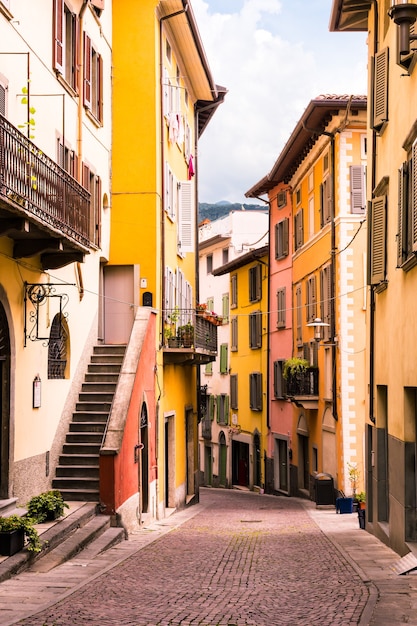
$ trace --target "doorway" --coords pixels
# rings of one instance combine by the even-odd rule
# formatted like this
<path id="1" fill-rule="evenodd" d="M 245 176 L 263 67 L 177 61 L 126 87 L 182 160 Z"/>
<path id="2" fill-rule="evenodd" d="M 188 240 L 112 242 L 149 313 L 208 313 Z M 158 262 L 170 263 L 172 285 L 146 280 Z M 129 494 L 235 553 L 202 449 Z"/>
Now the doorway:
<path id="1" fill-rule="evenodd" d="M 11 359 L 9 327 L 5 311 L 3 306 L 0 302 L 0 413 L 0 468 L 1 472 L 0 479 L 0 499 L 7 499 L 9 496 L 9 459 L 10 423 L 10 363 Z"/>
<path id="2" fill-rule="evenodd" d="M 167 417 L 165 423 L 165 444 L 164 448 L 165 456 L 164 458 L 165 462 L 165 506 L 168 508 L 175 508 L 175 442 L 174 415 Z"/>
<path id="3" fill-rule="evenodd" d="M 135 306 L 136 302 L 135 293 L 135 266 L 131 265 L 108 265 L 103 268 L 104 320 L 104 344 L 127 344 L 132 330 L 135 313 Z"/>
<path id="4" fill-rule="evenodd" d="M 143 446 L 141 450 L 141 480 L 140 484 L 141 494 L 141 509 L 143 513 L 147 513 L 149 504 L 149 458 L 148 435 L 148 417 L 146 404 L 144 402 L 141 409 L 140 424 L 140 442 Z"/>
<path id="5" fill-rule="evenodd" d="M 260 437 L 258 433 L 256 433 L 253 438 L 254 458 L 254 485 L 259 486 L 257 487 L 262 487 L 261 464 L 261 446 Z"/>
<path id="6" fill-rule="evenodd" d="M 223 487 L 227 487 L 227 451 L 226 438 L 224 432 L 222 431 L 219 437 L 219 485 Z"/>
<path id="7" fill-rule="evenodd" d="M 275 490 L 288 493 L 289 489 L 289 479 L 288 472 L 289 474 L 288 455 L 288 443 L 286 439 L 275 439 L 274 464 L 274 486 Z"/>
<path id="8" fill-rule="evenodd" d="M 211 446 L 205 445 L 204 448 L 204 481 L 206 486 L 212 486 L 212 451 Z"/>
<path id="9" fill-rule="evenodd" d="M 195 494 L 195 460 L 194 437 L 194 417 L 192 408 L 186 410 L 185 420 L 186 422 L 186 445 L 187 467 L 187 496 L 191 496 Z"/>
<path id="10" fill-rule="evenodd" d="M 232 441 L 232 480 L 233 484 L 241 486 L 249 487 L 249 444 L 237 441 Z"/>

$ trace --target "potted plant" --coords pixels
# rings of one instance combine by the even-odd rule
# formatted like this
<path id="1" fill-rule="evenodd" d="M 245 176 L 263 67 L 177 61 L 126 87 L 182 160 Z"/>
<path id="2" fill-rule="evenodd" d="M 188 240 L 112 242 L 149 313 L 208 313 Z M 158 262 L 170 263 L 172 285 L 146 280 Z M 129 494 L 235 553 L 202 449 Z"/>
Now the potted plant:
<path id="1" fill-rule="evenodd" d="M 288 359 L 284 362 L 282 374 L 285 380 L 288 380 L 291 376 L 295 376 L 300 373 L 304 373 L 309 367 L 309 362 L 305 359 L 297 357 L 293 357 Z"/>
<path id="2" fill-rule="evenodd" d="M 352 496 L 355 501 L 356 499 L 356 492 L 357 486 L 360 476 L 360 472 L 356 464 L 354 464 L 348 463 L 348 472 L 349 480 L 351 484 L 352 492 Z"/>
<path id="3" fill-rule="evenodd" d="M 24 546 L 25 537 L 27 540 L 27 549 L 32 552 L 37 553 L 41 551 L 41 544 L 38 533 L 34 526 L 35 521 L 31 518 L 25 515 L 21 516 L 15 515 L 11 515 L 7 517 L 0 517 L 0 554 L 4 556 L 10 556 L 21 550 Z"/>
<path id="4" fill-rule="evenodd" d="M 62 516 L 64 512 L 64 508 L 69 508 L 68 504 L 64 501 L 61 493 L 57 490 L 51 490 L 32 497 L 27 506 L 28 514 L 31 517 L 39 523 L 45 521 L 57 519 Z"/>
<path id="5" fill-rule="evenodd" d="M 178 328 L 178 336 L 180 340 L 180 344 L 184 347 L 188 348 L 192 346 L 194 342 L 194 328 L 190 321 L 188 323 Z"/>
<path id="6" fill-rule="evenodd" d="M 364 491 L 361 492 L 357 494 L 356 495 L 356 499 L 358 503 L 358 509 L 365 509 L 366 507 L 366 495 Z"/>

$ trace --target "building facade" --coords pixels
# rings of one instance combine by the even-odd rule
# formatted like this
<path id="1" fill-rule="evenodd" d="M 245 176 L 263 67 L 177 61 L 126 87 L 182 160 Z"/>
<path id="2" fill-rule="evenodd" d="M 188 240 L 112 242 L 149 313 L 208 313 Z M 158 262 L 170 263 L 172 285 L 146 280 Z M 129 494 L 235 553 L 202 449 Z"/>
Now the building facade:
<path id="1" fill-rule="evenodd" d="M 416 54 L 413 43 L 417 7 L 414 3 L 362 2 L 354 6 L 343 0 L 333 0 L 329 29 L 336 31 L 362 30 L 368 33 L 369 102 L 368 133 L 368 248 L 367 383 L 370 389 L 367 395 L 366 448 L 366 487 L 367 529 L 402 555 L 406 554 L 417 540 L 416 468 L 417 414 L 416 405 L 417 373 L 413 351 L 417 338 L 413 315 L 417 280 L 415 222 L 417 199 L 415 190 L 416 118 L 415 111 L 417 74 L 415 68 Z"/>
<path id="2" fill-rule="evenodd" d="M 278 442 L 268 448 L 274 472 L 275 487 L 285 485 L 284 491 L 315 499 L 316 476 L 323 473 L 331 476 L 336 490 L 350 493 L 349 470 L 354 466 L 364 479 L 363 444 L 365 387 L 364 382 L 365 319 L 366 303 L 364 277 L 366 240 L 363 226 L 365 217 L 366 111 L 366 96 L 321 96 L 310 102 L 270 173 L 245 194 L 250 197 L 268 194 L 271 207 L 271 230 L 275 238 L 271 261 L 270 340 L 270 370 L 274 371 L 274 390 L 270 392 L 269 426 Z M 273 459 L 276 455 L 283 463 L 282 477 Z M 290 411 L 288 400 L 293 404 L 290 429 Z M 275 412 L 279 406 L 283 415 Z"/>
<path id="3" fill-rule="evenodd" d="M 223 322 L 218 328 L 218 353 L 215 361 L 201 367 L 201 387 L 204 393 L 206 409 L 201 421 L 199 434 L 200 446 L 200 473 L 202 484 L 206 485 L 230 487 L 232 483 L 231 440 L 230 428 L 234 428 L 230 420 L 230 364 L 231 350 L 236 348 L 231 343 L 230 304 L 230 278 L 228 274 L 214 276 L 213 271 L 230 262 L 254 248 L 263 247 L 268 240 L 268 211 L 256 210 L 231 211 L 228 215 L 211 222 L 203 223 L 199 229 L 199 284 L 200 302 L 207 309 L 219 313 Z"/>

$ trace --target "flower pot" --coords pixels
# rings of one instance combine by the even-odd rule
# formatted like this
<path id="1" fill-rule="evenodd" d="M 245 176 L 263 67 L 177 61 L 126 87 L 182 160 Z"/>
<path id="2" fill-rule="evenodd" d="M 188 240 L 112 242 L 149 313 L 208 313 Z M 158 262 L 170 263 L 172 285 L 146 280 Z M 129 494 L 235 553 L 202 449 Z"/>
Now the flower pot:
<path id="1" fill-rule="evenodd" d="M 0 532 L 0 554 L 4 556 L 11 556 L 16 553 L 23 549 L 24 545 L 24 541 L 25 537 L 23 529 L 17 529 L 17 530 L 5 532 Z"/>
<path id="2" fill-rule="evenodd" d="M 178 337 L 172 337 L 168 338 L 168 347 L 171 348 L 178 348 L 180 345 L 180 341 Z"/>

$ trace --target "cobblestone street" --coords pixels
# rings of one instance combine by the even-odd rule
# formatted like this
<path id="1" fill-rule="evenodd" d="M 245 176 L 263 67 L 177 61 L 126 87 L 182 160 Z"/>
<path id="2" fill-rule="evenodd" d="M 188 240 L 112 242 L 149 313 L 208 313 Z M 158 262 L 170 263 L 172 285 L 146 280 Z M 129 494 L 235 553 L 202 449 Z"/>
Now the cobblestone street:
<path id="1" fill-rule="evenodd" d="M 319 528 L 299 501 L 281 497 L 260 496 L 252 493 L 202 489 L 200 513 L 73 593 L 51 608 L 18 623 L 25 626 L 121 625 L 144 626 L 213 626 L 234 626 L 314 625 L 329 626 L 358 624 L 369 597 L 368 588 L 355 569 Z"/>

